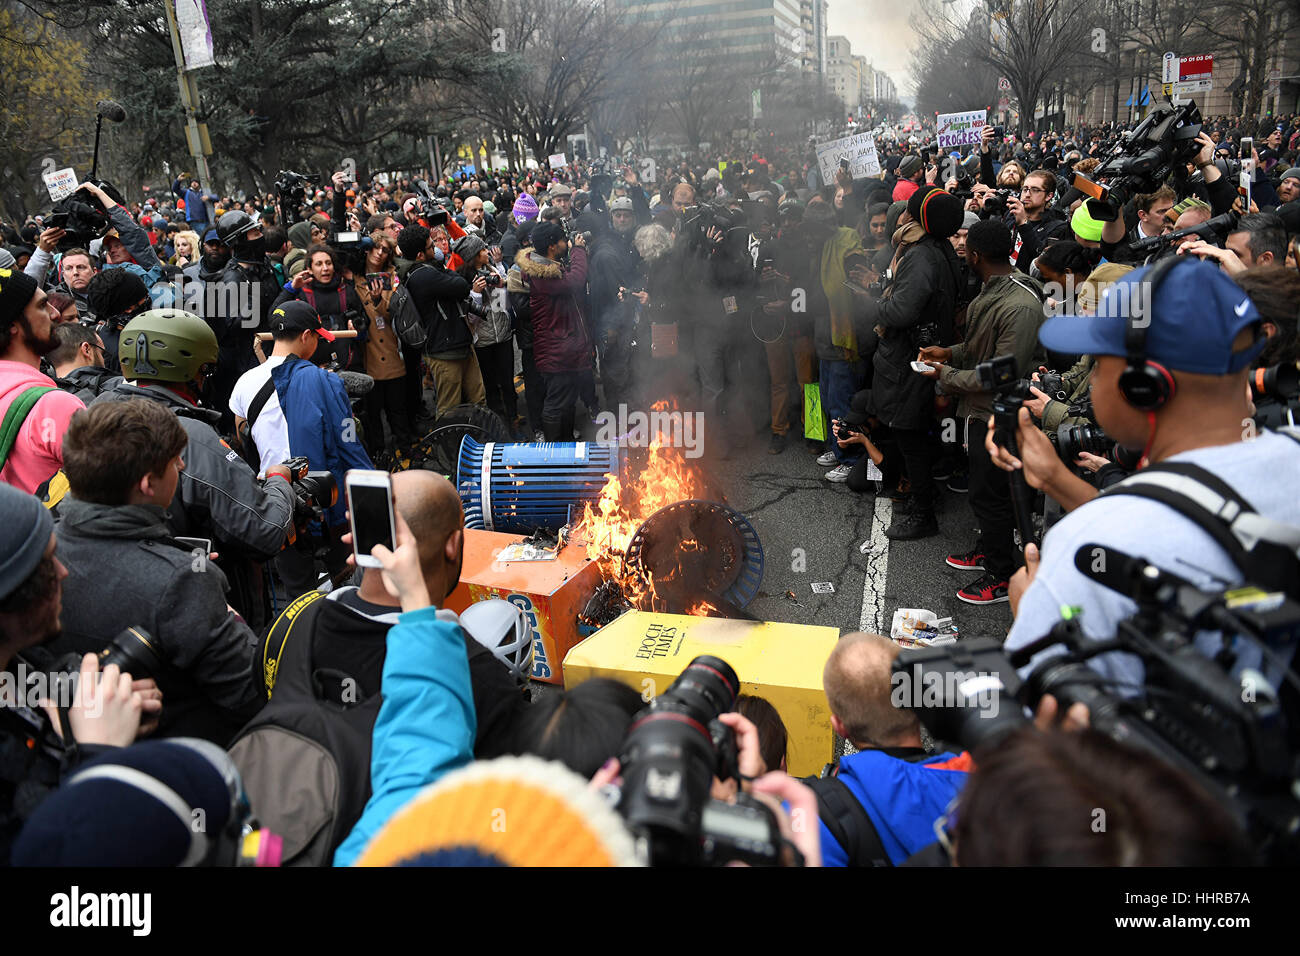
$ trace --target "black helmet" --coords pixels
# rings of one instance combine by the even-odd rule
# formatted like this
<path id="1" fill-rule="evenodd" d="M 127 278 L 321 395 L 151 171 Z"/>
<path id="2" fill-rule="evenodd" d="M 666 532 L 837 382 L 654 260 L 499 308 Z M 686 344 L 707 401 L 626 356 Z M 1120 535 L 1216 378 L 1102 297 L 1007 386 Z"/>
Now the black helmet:
<path id="1" fill-rule="evenodd" d="M 259 228 L 259 223 L 243 210 L 232 210 L 222 215 L 217 222 L 218 239 L 228 245 L 232 245 L 249 231 Z"/>

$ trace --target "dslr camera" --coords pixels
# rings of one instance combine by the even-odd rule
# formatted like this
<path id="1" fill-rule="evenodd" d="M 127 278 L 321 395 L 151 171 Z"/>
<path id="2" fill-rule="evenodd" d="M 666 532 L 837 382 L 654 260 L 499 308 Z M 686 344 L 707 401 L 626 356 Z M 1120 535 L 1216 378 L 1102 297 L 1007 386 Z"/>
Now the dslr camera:
<path id="1" fill-rule="evenodd" d="M 622 784 L 618 790 L 616 807 L 638 840 L 639 848 L 651 866 L 718 866 L 735 860 L 757 865 L 780 865 L 784 845 L 776 817 L 766 805 L 740 792 L 732 804 L 709 798 L 713 778 L 740 780 L 737 745 L 732 731 L 717 716 L 734 710 L 741 683 L 732 668 L 720 658 L 702 655 L 691 661 L 669 688 L 635 717 L 621 748 Z"/>
<path id="2" fill-rule="evenodd" d="M 291 484 L 295 499 L 295 525 L 301 530 L 310 523 L 322 521 L 325 510 L 337 503 L 338 497 L 337 482 L 330 471 L 312 471 L 307 457 L 299 456 L 282 462 L 292 472 Z"/>

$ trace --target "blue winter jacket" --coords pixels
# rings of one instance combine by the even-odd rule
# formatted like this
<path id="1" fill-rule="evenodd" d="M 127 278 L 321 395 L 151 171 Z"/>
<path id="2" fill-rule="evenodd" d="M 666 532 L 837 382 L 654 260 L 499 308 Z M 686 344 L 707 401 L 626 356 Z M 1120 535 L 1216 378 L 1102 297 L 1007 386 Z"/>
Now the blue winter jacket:
<path id="1" fill-rule="evenodd" d="M 335 527 L 346 520 L 346 505 L 343 494 L 345 472 L 350 468 L 370 469 L 374 467 L 358 437 L 352 409 L 342 381 L 339 377 L 296 356 L 291 356 L 272 370 L 272 378 L 288 430 L 289 448 L 294 456 L 305 456 L 313 469 L 327 469 L 333 474 L 340 493 L 338 502 L 326 512 L 328 524 Z"/>
<path id="2" fill-rule="evenodd" d="M 918 762 L 912 762 L 879 750 L 865 750 L 840 759 L 838 777 L 860 802 L 874 825 L 891 862 L 897 865 L 924 847 L 935 842 L 934 821 L 943 815 L 950 802 L 961 790 L 973 765 L 968 754 L 942 753 Z M 848 854 L 836 841 L 824 823 L 820 823 L 824 867 L 844 867 L 848 865 Z"/>
<path id="3" fill-rule="evenodd" d="M 374 729 L 371 764 L 372 794 L 357 824 L 335 853 L 334 866 L 350 866 L 388 821 L 426 787 L 472 761 L 477 728 L 468 658 L 455 613 L 431 607 L 402 614 L 387 635 L 387 649 L 381 678 L 382 704 Z"/>

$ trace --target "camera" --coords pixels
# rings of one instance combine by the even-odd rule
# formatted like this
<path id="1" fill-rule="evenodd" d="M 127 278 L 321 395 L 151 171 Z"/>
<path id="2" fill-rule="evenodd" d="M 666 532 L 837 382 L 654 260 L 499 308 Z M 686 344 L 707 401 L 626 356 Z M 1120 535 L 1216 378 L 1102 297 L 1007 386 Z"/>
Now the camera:
<path id="1" fill-rule="evenodd" d="M 303 174 L 291 171 L 281 170 L 274 183 L 281 207 L 281 217 L 287 226 L 302 221 L 301 208 L 306 202 L 306 191 L 313 182 L 311 178 Z"/>
<path id="2" fill-rule="evenodd" d="M 1063 424 L 1058 427 L 1055 438 L 1056 447 L 1061 458 L 1069 464 L 1079 455 L 1084 452 L 1100 456 L 1108 455 L 1114 447 L 1114 442 L 1098 427 L 1090 423 L 1081 424 Z"/>
<path id="3" fill-rule="evenodd" d="M 1028 383 L 1018 376 L 1014 356 L 1006 355 L 976 364 L 976 372 L 981 388 L 994 394 L 991 402 L 994 420 L 994 442 L 1014 456 L 1019 456 L 1017 437 L 1019 425 L 1019 412 L 1025 400 L 1031 397 Z M 1032 508 L 1033 496 L 1021 469 L 1009 474 L 1013 512 L 1021 546 L 1036 542 Z"/>
<path id="4" fill-rule="evenodd" d="M 108 213 L 98 198 L 86 191 L 78 190 L 53 205 L 45 220 L 45 228 L 63 228 L 67 234 L 57 243 L 57 250 L 64 251 L 78 247 L 87 248 L 93 240 L 103 237 L 112 224 Z M 95 184 L 116 202 L 124 205 L 125 201 L 121 195 L 110 183 L 100 181 Z"/>
<path id="5" fill-rule="evenodd" d="M 593 232 L 578 229 L 573 218 L 560 221 L 567 241 L 571 244 L 576 236 L 581 235 L 584 243 L 588 245 L 592 242 Z"/>
<path id="6" fill-rule="evenodd" d="M 848 440 L 852 435 L 865 433 L 861 427 L 850 425 L 842 421 L 835 423 L 834 430 L 835 437 L 841 440 Z"/>
<path id="7" fill-rule="evenodd" d="M 1007 655 L 995 639 L 974 639 L 943 646 L 903 650 L 893 664 L 893 685 L 913 688 L 902 699 L 932 735 L 976 753 L 981 747 L 994 746 L 1008 733 L 1030 725 L 1025 715 L 1048 693 L 1056 698 L 1062 714 L 1078 701 L 1089 707 L 1091 729 L 1177 768 L 1195 779 L 1250 832 L 1265 862 L 1294 864 L 1300 854 L 1300 834 L 1293 824 L 1300 814 L 1295 784 L 1296 728 L 1289 727 L 1276 688 L 1295 677 L 1279 665 L 1260 665 L 1272 675 L 1238 665 L 1246 651 L 1268 646 L 1279 652 L 1300 633 L 1300 605 L 1281 592 L 1265 593 L 1260 587 L 1206 594 L 1179 577 L 1111 548 L 1086 543 L 1075 552 L 1074 564 L 1080 573 L 1136 602 L 1137 613 L 1119 623 L 1113 638 L 1098 640 L 1085 636 L 1077 609 L 1069 609 L 1049 633 Z M 1094 656 L 1117 651 L 1138 656 L 1146 678 L 1136 697 L 1085 663 Z M 1213 659 L 1196 648 L 1195 634 L 1207 630 L 1236 637 Z M 1058 649 L 1022 678 L 1017 672 L 1047 649 Z"/>
<path id="8" fill-rule="evenodd" d="M 1259 428 L 1276 428 L 1300 424 L 1300 363 L 1291 363 L 1253 370 L 1250 381 L 1256 412 L 1253 420 Z"/>
<path id="9" fill-rule="evenodd" d="M 1160 104 L 1131 131 L 1123 135 L 1110 153 L 1094 171 L 1091 178 L 1075 172 L 1072 182 L 1074 189 L 1088 197 L 1087 205 L 1090 216 L 1105 221 L 1114 221 L 1123 207 L 1135 194 L 1152 192 L 1181 164 L 1188 163 L 1200 148 L 1195 139 L 1202 130 L 1202 119 L 1195 102 L 1176 107 Z M 1072 201 L 1074 193 L 1068 191 L 1062 201 Z"/>
<path id="10" fill-rule="evenodd" d="M 739 780 L 738 751 L 733 732 L 717 716 L 734 710 L 741 683 L 732 668 L 720 658 L 703 655 L 692 660 L 667 690 L 635 717 L 619 752 L 623 778 L 616 807 L 639 841 L 650 865 L 716 866 L 736 860 L 759 865 L 778 865 L 783 845 L 777 819 L 765 805 L 740 793 L 734 805 L 709 798 L 713 778 Z"/>
<path id="11" fill-rule="evenodd" d="M 998 188 L 986 195 L 982 207 L 982 217 L 987 218 L 1003 218 L 1009 213 L 1008 200 L 1019 193 L 1009 188 Z"/>
<path id="12" fill-rule="evenodd" d="M 1029 384 L 1045 394 L 1051 399 L 1063 403 L 1068 402 L 1069 393 L 1064 384 L 1063 376 L 1056 372 L 1040 373 L 1038 382 L 1030 382 Z"/>
<path id="13" fill-rule="evenodd" d="M 488 288 L 496 288 L 505 286 L 505 280 L 495 270 L 489 269 L 476 270 L 476 276 L 484 279 Z"/>
<path id="14" fill-rule="evenodd" d="M 127 627 L 118 634 L 108 646 L 99 653 L 101 671 L 115 663 L 121 672 L 129 674 L 135 679 L 156 678 L 164 666 L 164 661 L 152 636 L 147 631 L 137 627 Z"/>
<path id="15" fill-rule="evenodd" d="M 292 474 L 291 484 L 295 500 L 295 524 L 300 528 L 313 521 L 318 522 L 322 520 L 325 510 L 336 504 L 338 499 L 337 482 L 330 471 L 311 471 L 307 457 L 298 456 L 281 463 L 289 468 Z"/>

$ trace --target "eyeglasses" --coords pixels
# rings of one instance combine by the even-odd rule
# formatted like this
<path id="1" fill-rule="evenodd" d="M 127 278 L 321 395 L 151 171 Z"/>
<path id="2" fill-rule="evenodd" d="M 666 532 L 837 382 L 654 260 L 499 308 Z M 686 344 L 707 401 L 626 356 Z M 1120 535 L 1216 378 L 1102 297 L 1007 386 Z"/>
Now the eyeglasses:
<path id="1" fill-rule="evenodd" d="M 1022 195 L 1025 194 L 1039 193 L 1044 195 L 1048 194 L 1046 190 L 1038 187 L 1026 186 L 1022 186 L 1021 191 Z"/>

